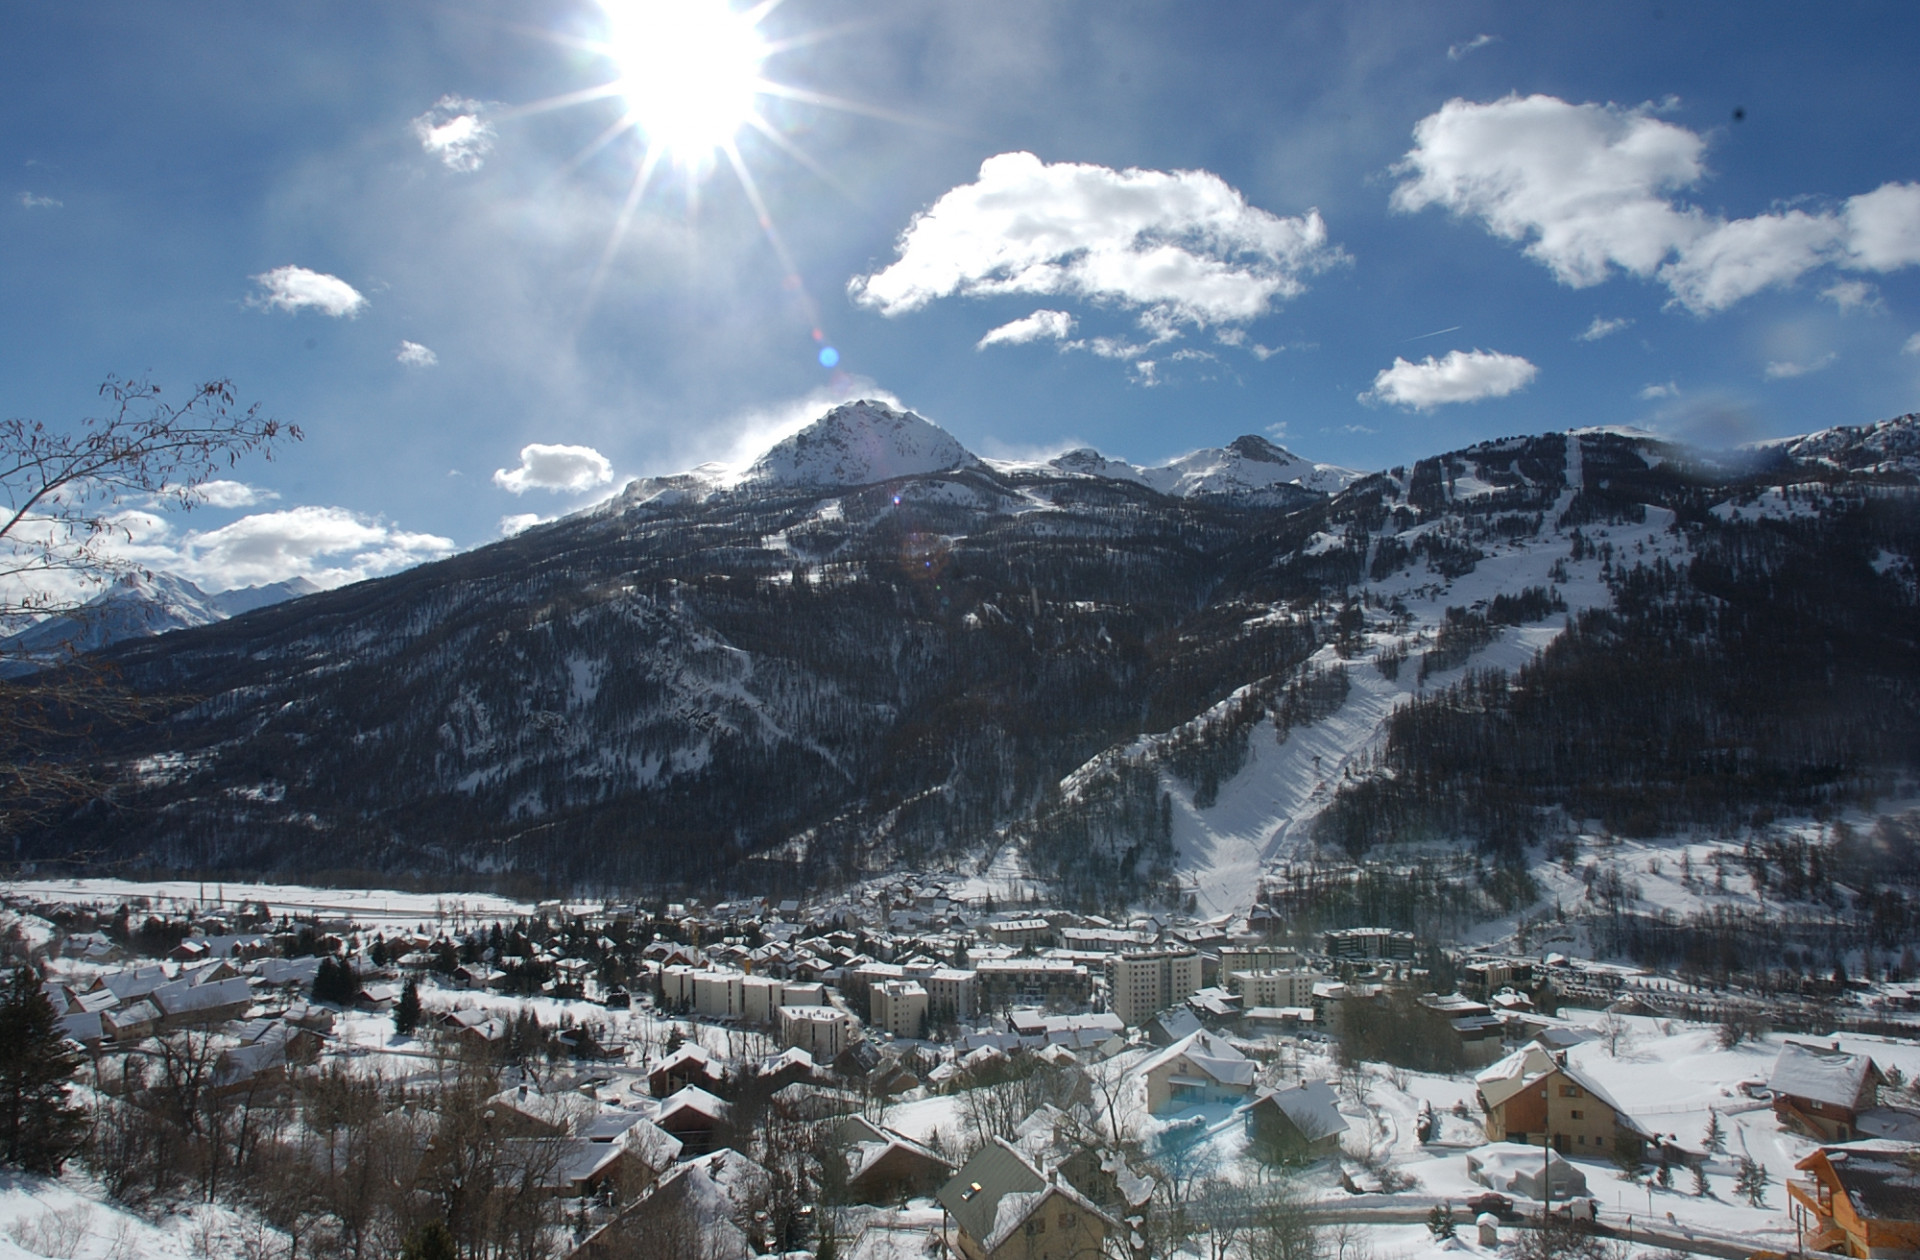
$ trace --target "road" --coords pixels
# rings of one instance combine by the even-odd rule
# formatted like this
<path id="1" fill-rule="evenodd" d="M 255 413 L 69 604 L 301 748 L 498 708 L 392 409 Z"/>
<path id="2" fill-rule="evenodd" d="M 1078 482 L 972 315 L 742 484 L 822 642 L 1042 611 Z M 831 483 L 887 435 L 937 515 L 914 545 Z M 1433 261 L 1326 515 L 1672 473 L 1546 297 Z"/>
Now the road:
<path id="1" fill-rule="evenodd" d="M 1623 1224 L 1617 1226 L 1604 1220 L 1594 1227 L 1597 1235 L 1632 1245 L 1714 1257 L 1724 1260 L 1742 1260 L 1765 1248 L 1767 1244 L 1668 1229 L 1649 1229 L 1636 1217 L 1630 1230 Z M 1427 1198 L 1386 1205 L 1376 1203 L 1347 1205 L 1322 1200 L 1304 1205 L 1308 1221 L 1314 1225 L 1351 1224 L 1405 1225 L 1426 1224 L 1434 1204 L 1447 1201 L 1455 1210 L 1457 1227 L 1464 1231 L 1472 1228 L 1472 1220 L 1462 1220 L 1464 1209 L 1445 1200 Z M 1224 1212 L 1222 1224 L 1246 1224 L 1261 1208 L 1254 1206 Z M 1502 1221 L 1502 1229 L 1538 1229 L 1536 1217 Z M 1203 1203 L 1190 1206 L 1191 1217 L 1203 1220 L 1208 1214 Z"/>

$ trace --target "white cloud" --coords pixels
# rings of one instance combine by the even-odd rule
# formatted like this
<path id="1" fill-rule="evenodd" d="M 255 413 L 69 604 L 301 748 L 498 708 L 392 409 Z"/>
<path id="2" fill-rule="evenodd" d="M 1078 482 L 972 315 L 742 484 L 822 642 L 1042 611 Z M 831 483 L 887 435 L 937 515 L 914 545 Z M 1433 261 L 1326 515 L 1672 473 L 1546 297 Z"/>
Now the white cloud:
<path id="1" fill-rule="evenodd" d="M 1636 395 L 1641 401 L 1651 401 L 1677 397 L 1680 392 L 1675 382 L 1670 381 L 1663 384 L 1657 383 L 1645 385 Z"/>
<path id="2" fill-rule="evenodd" d="M 1415 146 L 1394 170 L 1409 177 L 1392 193 L 1393 208 L 1410 213 L 1437 204 L 1457 214 L 1478 216 L 1493 233 L 1507 240 L 1528 241 L 1527 254 L 1551 268 L 1563 283 L 1578 287 L 1599 283 L 1614 265 L 1647 276 L 1681 243 L 1698 233 L 1692 219 L 1669 204 L 1664 193 L 1695 183 L 1701 177 L 1703 141 L 1690 131 L 1653 117 L 1650 105 L 1631 110 L 1609 105 L 1573 105 L 1549 96 L 1513 96 L 1485 105 L 1454 98 L 1415 125 Z"/>
<path id="3" fill-rule="evenodd" d="M 1868 282 L 1859 280 L 1843 280 L 1836 283 L 1821 291 L 1821 297 L 1831 301 L 1842 311 L 1858 309 L 1874 309 L 1880 306 L 1877 287 Z"/>
<path id="4" fill-rule="evenodd" d="M 500 532 L 503 537 L 512 537 L 536 525 L 543 523 L 548 519 L 537 513 L 509 514 L 500 518 L 499 525 Z"/>
<path id="5" fill-rule="evenodd" d="M 1888 271 L 1920 262 L 1920 185 L 1891 183 L 1847 200 L 1838 211 L 1789 210 L 1729 221 L 1674 199 L 1705 177 L 1703 137 L 1657 117 L 1655 105 L 1572 104 L 1553 97 L 1512 95 L 1487 104 L 1454 99 L 1415 125 L 1415 146 L 1394 169 L 1405 178 L 1392 195 L 1393 208 L 1411 213 L 1435 205 L 1478 219 L 1497 237 L 1527 243 L 1525 251 L 1572 288 L 1595 285 L 1619 270 L 1666 284 L 1677 303 L 1698 314 L 1717 311 L 1769 287 L 1789 285 L 1815 267 L 1831 264 L 1854 270 Z"/>
<path id="6" fill-rule="evenodd" d="M 337 277 L 288 264 L 252 278 L 263 287 L 264 293 L 252 299 L 252 304 L 294 312 L 307 307 L 336 318 L 357 315 L 367 304 L 366 298 L 350 285 Z"/>
<path id="7" fill-rule="evenodd" d="M 23 190 L 17 194 L 17 201 L 25 209 L 49 208 L 60 208 L 64 204 L 61 200 L 46 196 L 38 195 Z"/>
<path id="8" fill-rule="evenodd" d="M 1888 183 L 1872 192 L 1851 197 L 1845 204 L 1847 266 L 1855 270 L 1891 271 L 1920 262 L 1920 183 Z"/>
<path id="9" fill-rule="evenodd" d="M 492 149 L 495 138 L 494 128 L 482 116 L 485 107 L 479 101 L 448 95 L 441 98 L 426 112 L 411 121 L 411 128 L 426 152 L 438 157 L 444 165 L 455 171 L 470 172 L 479 169 Z"/>
<path id="10" fill-rule="evenodd" d="M 324 587 L 343 585 L 450 555 L 456 548 L 449 538 L 399 530 L 380 520 L 337 507 L 303 506 L 290 509 L 249 515 L 216 529 L 174 534 L 166 522 L 157 518 L 141 522 L 131 541 L 116 549 L 116 554 L 133 563 L 180 574 L 209 590 L 276 582 L 300 575 Z"/>
<path id="11" fill-rule="evenodd" d="M 403 365 L 414 367 L 432 367 L 438 364 L 437 354 L 427 346 L 408 340 L 401 340 L 396 355 L 396 360 Z"/>
<path id="12" fill-rule="evenodd" d="M 1538 373 L 1537 367 L 1523 357 L 1475 349 L 1471 352 L 1453 351 L 1438 361 L 1431 356 L 1416 364 L 1397 356 L 1392 366 L 1378 373 L 1370 389 L 1359 396 L 1362 402 L 1382 402 L 1425 411 L 1440 405 L 1507 396 L 1528 385 Z"/>
<path id="13" fill-rule="evenodd" d="M 1910 355 L 1920 355 L 1920 333 L 1914 333 L 1904 345 L 1902 353 Z"/>
<path id="14" fill-rule="evenodd" d="M 530 489 L 542 489 L 555 492 L 579 493 L 610 482 L 613 475 L 610 462 L 592 447 L 534 443 L 521 448 L 519 467 L 511 470 L 499 469 L 493 473 L 494 484 L 519 495 Z"/>
<path id="15" fill-rule="evenodd" d="M 1766 288 L 1787 285 L 1823 262 L 1836 243 L 1836 219 L 1794 210 L 1719 223 L 1686 245 L 1675 260 L 1660 267 L 1658 274 L 1682 305 L 1698 314 L 1721 310 Z"/>
<path id="16" fill-rule="evenodd" d="M 1450 60 L 1458 61 L 1475 51 L 1496 41 L 1496 37 L 1482 32 L 1468 40 L 1458 42 L 1448 47 L 1447 55 Z"/>
<path id="17" fill-rule="evenodd" d="M 1780 361 L 1771 361 L 1766 366 L 1763 374 L 1766 380 L 1790 379 L 1820 371 L 1833 363 L 1837 358 L 1837 352 L 1830 352 L 1816 359 L 1806 362 Z"/>
<path id="18" fill-rule="evenodd" d="M 1142 325 L 1160 341 L 1176 335 L 1177 326 L 1242 323 L 1265 314 L 1275 302 L 1304 292 L 1303 277 L 1346 258 L 1329 240 L 1318 211 L 1285 218 L 1253 206 L 1219 176 L 1203 171 L 1118 170 L 1079 162 L 1047 164 L 1029 152 L 999 154 L 983 162 L 976 182 L 952 189 L 915 217 L 899 238 L 896 262 L 848 282 L 852 299 L 891 318 L 945 297 L 1026 294 L 1076 298 L 1140 311 Z"/>
<path id="19" fill-rule="evenodd" d="M 978 351 L 994 345 L 1018 345 L 1044 339 L 1064 341 L 1071 335 L 1075 324 L 1074 316 L 1064 311 L 1040 309 L 1029 315 L 994 328 L 984 335 L 975 346 Z"/>
<path id="20" fill-rule="evenodd" d="M 229 480 L 210 480 L 198 486 L 194 495 L 198 501 L 212 507 L 222 509 L 235 509 L 255 506 L 262 503 L 278 499 L 278 494 L 253 487 L 241 482 Z"/>
<path id="21" fill-rule="evenodd" d="M 1596 315 L 1586 329 L 1576 337 L 1577 340 L 1591 342 L 1600 340 L 1625 329 L 1633 323 L 1632 319 L 1624 317 L 1614 318 L 1606 318 Z"/>

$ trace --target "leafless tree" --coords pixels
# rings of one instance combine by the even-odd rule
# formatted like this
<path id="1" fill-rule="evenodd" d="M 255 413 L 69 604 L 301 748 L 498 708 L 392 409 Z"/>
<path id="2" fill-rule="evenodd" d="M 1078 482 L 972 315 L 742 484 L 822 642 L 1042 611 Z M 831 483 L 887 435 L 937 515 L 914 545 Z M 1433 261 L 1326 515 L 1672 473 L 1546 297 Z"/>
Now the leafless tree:
<path id="1" fill-rule="evenodd" d="M 237 405 L 231 382 L 220 380 L 198 385 L 176 400 L 148 381 L 109 378 L 101 388 L 104 412 L 66 430 L 18 417 L 0 422 L 0 636 L 9 635 L 47 617 L 77 615 L 94 587 L 135 567 L 114 554 L 114 540 L 130 538 L 127 509 L 153 506 L 190 508 L 200 501 L 200 486 L 253 451 L 271 457 L 276 443 L 301 438 L 298 428 Z M 72 660 L 0 683 L 0 832 L 15 830 L 60 804 L 99 790 L 100 782 L 74 762 L 50 757 L 47 751 L 93 727 L 132 720 L 149 711 L 98 665 Z"/>

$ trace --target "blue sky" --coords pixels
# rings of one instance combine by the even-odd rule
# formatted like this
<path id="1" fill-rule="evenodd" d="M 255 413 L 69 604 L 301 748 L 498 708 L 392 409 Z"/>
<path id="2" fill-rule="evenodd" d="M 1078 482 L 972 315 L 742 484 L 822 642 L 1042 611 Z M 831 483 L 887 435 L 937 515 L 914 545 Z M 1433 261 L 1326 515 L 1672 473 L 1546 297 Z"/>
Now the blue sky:
<path id="1" fill-rule="evenodd" d="M 1920 408 L 1920 135 L 1910 97 L 1920 12 L 1905 4 L 1141 4 L 789 0 L 758 17 L 767 84 L 736 144 L 780 244 L 773 244 L 728 162 L 690 142 L 667 154 L 615 240 L 637 169 L 671 123 L 645 85 L 694 57 L 647 58 L 679 36 L 643 3 L 17 5 L 0 14 L 0 352 L 7 414 L 70 422 L 110 371 L 176 385 L 220 375 L 309 436 L 274 464 L 250 463 L 201 512 L 143 523 L 137 554 L 215 587 L 303 574 L 336 583 L 498 537 L 504 520 L 570 511 L 625 479 L 738 456 L 837 395 L 884 392 L 991 456 L 1087 445 L 1144 464 L 1255 431 L 1315 460 L 1379 468 L 1486 437 L 1588 424 L 1633 424 L 1712 442 L 1748 441 Z M 538 106 L 620 80 L 632 89 L 553 109 Z"/>

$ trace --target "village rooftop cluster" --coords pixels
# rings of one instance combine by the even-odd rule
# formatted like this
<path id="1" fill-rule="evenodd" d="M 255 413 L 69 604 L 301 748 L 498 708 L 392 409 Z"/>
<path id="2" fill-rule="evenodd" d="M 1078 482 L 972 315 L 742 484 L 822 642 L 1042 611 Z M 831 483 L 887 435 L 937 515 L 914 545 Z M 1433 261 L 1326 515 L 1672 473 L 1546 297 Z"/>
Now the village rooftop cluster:
<path id="1" fill-rule="evenodd" d="M 1447 951 L 1388 928 L 1343 929 L 1298 942 L 1262 913 L 1203 920 L 1145 915 L 1126 920 L 965 900 L 939 885 L 896 882 L 823 906 L 749 899 L 710 906 L 541 904 L 513 917 L 411 903 L 374 917 L 268 900 L 11 898 L 9 948 L 41 975 L 67 1035 L 87 1052 L 91 1089 L 132 1098 L 130 1062 L 163 1062 L 197 1037 L 210 1091 L 268 1107 L 303 1075 L 341 1067 L 400 1084 L 485 1072 L 487 1125 L 536 1189 L 563 1252 L 604 1258 L 633 1254 L 634 1238 L 692 1220 L 732 1258 L 777 1249 L 1031 1260 L 1171 1254 L 1187 1235 L 1220 1230 L 1247 1188 L 1284 1182 L 1289 1196 L 1388 1227 L 1412 1212 L 1482 1220 L 1481 1247 L 1554 1208 L 1588 1226 L 1677 1251 L 1769 1246 L 1878 1256 L 1920 1245 L 1920 1113 L 1906 1084 L 1920 1069 L 1901 984 L 1860 994 L 1843 1031 L 1770 1032 L 1757 1004 L 1648 973 L 1568 959 Z M 783 1219 L 768 1134 L 804 1145 L 820 1171 Z M 1415 1233 L 1441 1237 L 1438 1215 Z"/>

